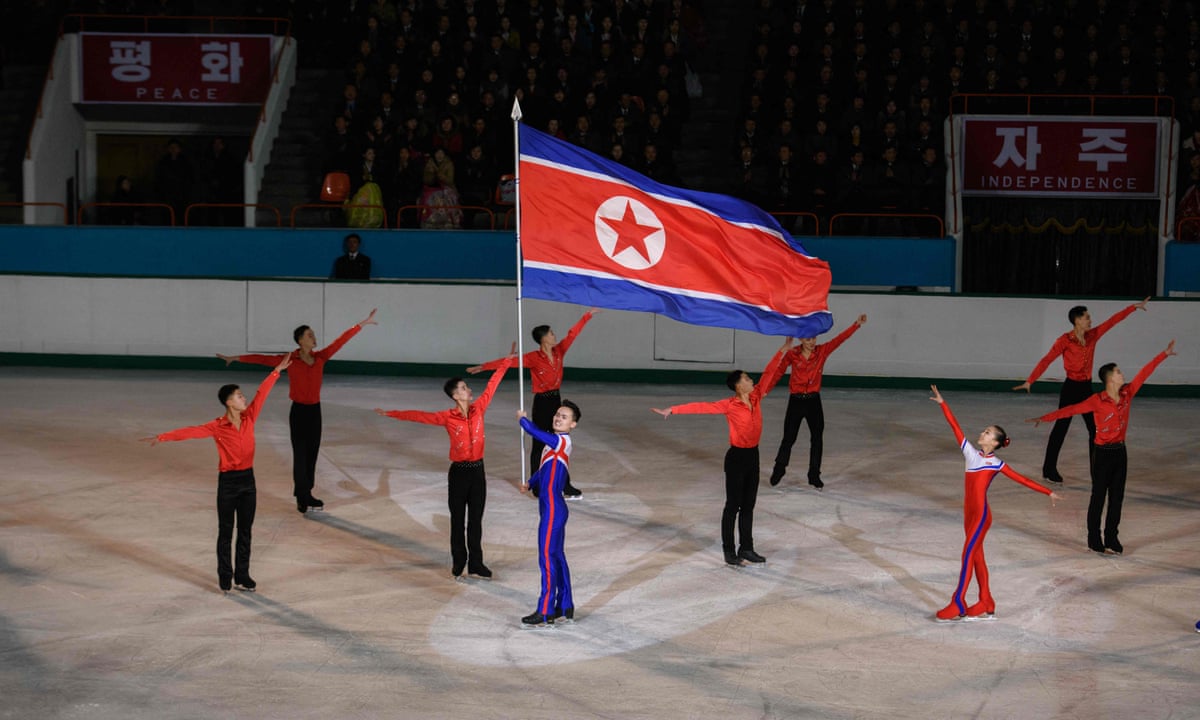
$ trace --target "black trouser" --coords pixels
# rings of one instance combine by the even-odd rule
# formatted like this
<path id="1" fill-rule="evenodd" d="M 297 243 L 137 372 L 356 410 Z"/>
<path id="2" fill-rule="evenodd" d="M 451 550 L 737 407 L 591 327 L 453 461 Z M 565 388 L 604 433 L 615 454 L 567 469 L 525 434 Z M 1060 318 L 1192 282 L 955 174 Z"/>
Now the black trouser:
<path id="1" fill-rule="evenodd" d="M 451 463 L 448 473 L 448 503 L 450 514 L 450 535 L 452 558 L 455 570 L 460 570 L 466 565 L 471 572 L 484 566 L 481 542 L 482 534 L 482 520 L 486 499 L 486 480 L 483 461 Z"/>
<path id="2" fill-rule="evenodd" d="M 1045 478 L 1057 480 L 1061 478 L 1057 469 L 1058 457 L 1073 417 L 1069 416 L 1056 421 L 1051 431 L 1046 449 L 1042 472 Z M 1063 382 L 1060 392 L 1059 408 L 1082 402 L 1093 394 L 1091 381 L 1079 381 L 1068 379 Z M 1093 414 L 1089 412 L 1081 415 L 1088 432 L 1089 462 L 1091 462 L 1092 448 L 1095 436 L 1095 424 Z"/>
<path id="3" fill-rule="evenodd" d="M 1092 468 L 1092 488 L 1087 517 L 1088 537 L 1089 545 L 1095 547 L 1101 545 L 1100 528 L 1100 520 L 1106 500 L 1108 505 L 1104 526 L 1104 544 L 1110 544 L 1118 540 L 1118 527 L 1120 522 L 1127 474 L 1127 454 L 1124 442 L 1112 444 L 1095 446 L 1094 460 Z"/>
<path id="4" fill-rule="evenodd" d="M 218 523 L 218 536 L 216 549 L 219 578 L 235 577 L 241 579 L 248 576 L 251 551 L 251 532 L 256 510 L 256 488 L 253 469 L 221 472 L 218 479 L 217 501 Z M 236 519 L 237 530 L 236 564 L 231 566 L 230 549 Z"/>
<path id="5" fill-rule="evenodd" d="M 753 551 L 753 514 L 758 489 L 760 468 L 758 447 L 742 448 L 731 446 L 726 454 L 724 462 L 726 489 L 726 500 L 722 515 L 721 527 L 723 550 L 727 553 L 735 551 L 734 540 L 734 523 L 736 518 L 739 532 L 740 551 Z"/>
<path id="6" fill-rule="evenodd" d="M 553 418 L 561 404 L 560 391 L 556 389 L 541 393 L 534 394 L 531 412 L 531 421 L 539 428 L 548 432 L 553 432 Z M 532 438 L 530 458 L 530 475 L 539 467 L 544 444 L 536 438 Z"/>
<path id="7" fill-rule="evenodd" d="M 780 470 L 786 469 L 789 463 L 793 446 L 797 438 L 801 422 L 807 419 L 810 433 L 810 452 L 808 474 L 810 480 L 819 479 L 823 452 L 823 436 L 824 422 L 823 409 L 820 394 L 816 393 L 798 393 L 790 395 L 786 413 L 782 440 L 774 462 L 775 467 Z"/>
<path id="8" fill-rule="evenodd" d="M 305 404 L 293 402 L 289 415 L 289 421 L 293 459 L 294 496 L 307 501 L 312 498 L 312 492 L 315 482 L 315 471 L 320 447 L 322 430 L 321 404 Z"/>

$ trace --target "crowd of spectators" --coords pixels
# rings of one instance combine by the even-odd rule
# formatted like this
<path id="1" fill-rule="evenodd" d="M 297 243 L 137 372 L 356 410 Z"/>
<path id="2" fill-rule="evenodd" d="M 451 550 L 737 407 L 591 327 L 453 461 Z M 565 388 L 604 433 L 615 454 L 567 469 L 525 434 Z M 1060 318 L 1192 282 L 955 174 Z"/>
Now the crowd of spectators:
<path id="1" fill-rule="evenodd" d="M 350 1 L 336 30 L 327 33 L 338 41 L 320 43 L 306 62 L 338 64 L 346 73 L 340 96 L 332 99 L 321 169 L 349 173 L 355 190 L 367 181 L 379 185 L 389 218 L 396 218 L 398 208 L 437 202 L 468 206 L 493 206 L 502 176 L 513 172 L 512 102 L 519 99 L 525 123 L 667 183 L 678 183 L 673 158 L 690 111 L 684 80 L 688 59 L 704 45 L 703 17 L 693 0 L 399 0 Z M 403 215 L 402 226 L 429 215 Z"/>
<path id="2" fill-rule="evenodd" d="M 755 31 L 749 45 L 739 113 L 730 152 L 732 192 L 775 212 L 893 212 L 944 214 L 945 194 L 943 124 L 952 96 L 966 94 L 1165 96 L 1173 99 L 1185 138 L 1200 137 L 1200 10 L 1197 3 L 1166 0 L 1056 0 L 754 0 Z M 1026 104 L 981 98 L 970 110 L 1025 112 Z M 1200 159 L 1191 162 L 1189 150 L 1181 165 L 1200 178 Z"/>

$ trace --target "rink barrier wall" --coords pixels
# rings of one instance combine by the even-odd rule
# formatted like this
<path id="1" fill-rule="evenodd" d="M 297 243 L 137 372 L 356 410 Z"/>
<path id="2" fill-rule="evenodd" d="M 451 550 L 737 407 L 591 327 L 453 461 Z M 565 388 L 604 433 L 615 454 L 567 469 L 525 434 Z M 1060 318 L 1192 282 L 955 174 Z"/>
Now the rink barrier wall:
<path id="1" fill-rule="evenodd" d="M 294 348 L 292 329 L 301 324 L 311 325 L 323 345 L 378 307 L 380 327 L 367 327 L 330 363 L 329 372 L 447 376 L 461 373 L 468 366 L 503 355 L 517 335 L 514 285 L 378 282 L 335 282 L 0 275 L 0 362 L 7 365 L 52 364 L 105 367 L 216 368 L 215 353 L 284 352 Z M 1000 389 L 1020 383 L 1057 337 L 1067 330 L 1067 308 L 1084 303 L 1099 322 L 1137 299 L 992 297 L 929 293 L 833 293 L 828 297 L 836 334 L 863 312 L 869 321 L 827 361 L 828 386 L 921 386 L 926 380 L 972 382 Z M 724 329 L 691 326 L 647 313 L 604 311 L 587 326 L 567 356 L 571 380 L 714 383 L 735 367 L 757 375 L 783 339 Z M 1095 364 L 1117 361 L 1129 377 L 1175 337 L 1180 355 L 1160 366 L 1149 384 L 1186 388 L 1200 383 L 1200 315 L 1196 299 L 1154 299 L 1148 313 L 1137 312 L 1102 338 Z M 544 322 L 564 336 L 586 307 L 526 299 L 523 348 L 533 348 L 527 330 Z M 1054 362 L 1035 391 L 1054 391 L 1062 374 L 1061 364 Z"/>

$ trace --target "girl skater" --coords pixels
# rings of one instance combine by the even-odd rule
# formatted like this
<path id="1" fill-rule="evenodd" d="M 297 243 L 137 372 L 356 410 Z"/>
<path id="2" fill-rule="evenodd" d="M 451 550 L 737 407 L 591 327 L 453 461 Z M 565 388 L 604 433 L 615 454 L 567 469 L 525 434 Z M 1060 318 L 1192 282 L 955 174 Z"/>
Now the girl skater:
<path id="1" fill-rule="evenodd" d="M 978 450 L 967 441 L 951 410 L 940 394 L 936 385 L 932 385 L 932 400 L 940 405 L 966 460 L 964 504 L 964 526 L 966 537 L 963 549 L 959 581 L 950 604 L 936 613 L 936 621 L 943 622 L 963 619 L 986 620 L 994 619 L 995 603 L 990 591 L 983 546 L 992 518 L 987 499 L 987 492 L 991 482 L 997 473 L 1002 473 L 1017 482 L 1057 500 L 1061 497 L 1049 489 L 1021 475 L 993 454 L 997 448 L 1007 447 L 1009 440 L 1004 430 L 996 424 L 985 428 L 977 438 Z M 973 572 L 979 589 L 979 601 L 970 607 L 965 604 L 964 597 Z"/>

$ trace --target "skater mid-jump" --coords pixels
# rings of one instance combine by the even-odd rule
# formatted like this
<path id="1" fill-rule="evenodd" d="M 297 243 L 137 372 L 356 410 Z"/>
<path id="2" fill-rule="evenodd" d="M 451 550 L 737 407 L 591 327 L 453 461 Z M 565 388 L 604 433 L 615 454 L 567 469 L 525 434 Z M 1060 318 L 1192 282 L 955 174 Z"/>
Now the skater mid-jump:
<path id="1" fill-rule="evenodd" d="M 696 402 L 673 406 L 665 409 L 650 408 L 665 418 L 673 414 L 723 414 L 729 426 L 730 445 L 724 460 L 726 495 L 721 522 L 721 535 L 725 562 L 730 565 L 742 565 L 743 560 L 752 563 L 764 563 L 766 558 L 755 552 L 753 538 L 753 516 L 760 476 L 759 443 L 762 431 L 761 402 L 780 379 L 784 370 L 783 355 L 791 346 L 793 338 L 789 337 L 768 363 L 757 384 L 743 370 L 734 370 L 727 375 L 726 384 L 736 395 L 725 400 L 710 402 Z M 734 523 L 738 526 L 740 547 L 734 547 Z"/>
<path id="2" fill-rule="evenodd" d="M 1043 374 L 1056 357 L 1061 356 L 1066 377 L 1060 389 L 1059 409 L 1083 401 L 1093 393 L 1091 378 L 1096 344 L 1105 333 L 1138 309 L 1145 311 L 1150 297 L 1127 307 L 1093 329 L 1090 314 L 1085 306 L 1076 306 L 1069 309 L 1068 317 L 1074 328 L 1058 338 L 1050 350 L 1037 364 L 1025 382 L 1011 389 L 1029 392 L 1033 383 Z M 1058 456 L 1071 423 L 1071 417 L 1064 417 L 1055 423 L 1048 439 L 1042 471 L 1043 478 L 1053 482 L 1063 482 L 1057 467 Z M 1089 464 L 1096 431 L 1093 416 L 1086 412 L 1082 417 L 1088 432 Z"/>
<path id="3" fill-rule="evenodd" d="M 569 569 L 564 551 L 565 527 L 569 513 L 562 493 L 569 482 L 569 464 L 573 443 L 569 433 L 576 427 L 581 415 L 579 407 L 568 400 L 564 400 L 552 418 L 552 432 L 547 432 L 537 427 L 520 409 L 517 413 L 520 425 L 525 431 L 543 443 L 540 465 L 526 483 L 522 483 L 522 492 L 532 491 L 539 503 L 538 556 L 541 589 L 537 607 L 533 613 L 522 618 L 523 624 L 536 625 L 550 623 L 563 616 L 569 621 L 574 619 L 574 606 Z"/>
<path id="4" fill-rule="evenodd" d="M 289 396 L 293 403 L 289 415 L 289 424 L 293 457 L 294 494 L 299 512 L 304 513 L 310 508 L 323 508 L 323 501 L 313 496 L 312 491 L 315 484 L 315 472 L 321 442 L 322 426 L 320 397 L 325 363 L 365 326 L 377 324 L 374 317 L 377 310 L 373 309 L 367 318 L 348 329 L 332 343 L 316 352 L 317 338 L 309 325 L 301 325 L 294 330 L 293 336 L 298 348 L 287 354 L 297 360 L 289 370 Z M 272 366 L 280 362 L 281 355 L 247 354 L 236 356 L 228 356 L 217 353 L 217 357 L 225 361 L 227 366 L 235 361 L 246 363 Z"/>
<path id="5" fill-rule="evenodd" d="M 993 520 L 986 495 L 991 482 L 998 472 L 1029 488 L 1049 496 L 1055 501 L 1061 497 L 1049 489 L 1021 475 L 993 454 L 995 450 L 1009 445 L 1009 439 L 1001 427 L 994 425 L 985 428 L 977 438 L 978 450 L 969 443 L 949 407 L 942 397 L 936 385 L 932 385 L 932 399 L 939 404 L 966 461 L 964 500 L 964 529 L 966 538 L 963 548 L 959 581 L 950 604 L 936 613 L 937 621 L 949 621 L 961 619 L 990 619 L 994 617 L 995 603 L 990 591 L 989 576 L 984 554 L 984 540 Z M 972 578 L 974 574 L 979 591 L 979 601 L 968 607 L 964 598 Z"/>

